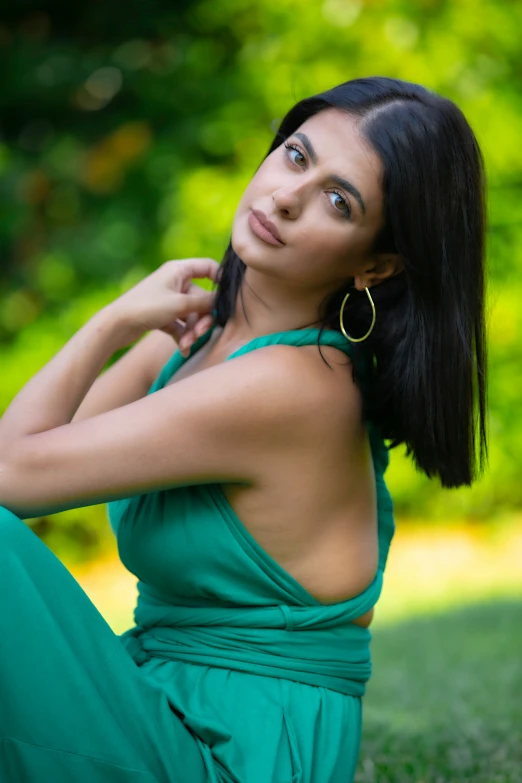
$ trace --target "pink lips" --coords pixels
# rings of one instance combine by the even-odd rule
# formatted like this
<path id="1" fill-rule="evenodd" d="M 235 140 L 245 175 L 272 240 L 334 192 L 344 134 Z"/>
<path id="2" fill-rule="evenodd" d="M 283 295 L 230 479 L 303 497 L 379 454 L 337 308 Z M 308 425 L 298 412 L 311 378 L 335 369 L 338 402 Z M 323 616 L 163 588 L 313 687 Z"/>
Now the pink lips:
<path id="1" fill-rule="evenodd" d="M 282 240 L 275 224 L 269 221 L 265 213 L 259 210 L 252 209 L 249 215 L 248 220 L 250 227 L 255 234 L 268 243 L 281 246 L 285 244 Z"/>

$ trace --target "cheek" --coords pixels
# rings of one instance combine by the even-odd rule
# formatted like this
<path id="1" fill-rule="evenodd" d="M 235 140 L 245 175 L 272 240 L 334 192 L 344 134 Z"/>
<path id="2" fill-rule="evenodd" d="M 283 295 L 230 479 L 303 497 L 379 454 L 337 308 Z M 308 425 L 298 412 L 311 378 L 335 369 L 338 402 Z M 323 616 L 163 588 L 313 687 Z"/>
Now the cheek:
<path id="1" fill-rule="evenodd" d="M 323 215 L 322 219 L 311 219 L 307 225 L 302 227 L 299 237 L 299 245 L 303 252 L 307 254 L 317 254 L 318 252 L 329 257 L 345 257 L 354 242 L 354 236 L 349 227 L 345 225 L 341 222 L 326 220 Z"/>
<path id="2" fill-rule="evenodd" d="M 254 204 L 258 202 L 265 191 L 263 189 L 263 177 L 259 170 L 252 178 L 244 190 L 237 207 L 237 214 L 245 214 Z"/>

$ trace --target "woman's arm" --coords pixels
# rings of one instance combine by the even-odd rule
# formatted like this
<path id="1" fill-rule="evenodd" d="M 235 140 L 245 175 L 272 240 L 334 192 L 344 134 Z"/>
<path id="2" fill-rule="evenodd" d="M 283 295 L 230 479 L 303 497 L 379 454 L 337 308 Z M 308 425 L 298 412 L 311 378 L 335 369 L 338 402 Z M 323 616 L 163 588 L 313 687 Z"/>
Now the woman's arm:
<path id="1" fill-rule="evenodd" d="M 24 519 L 179 486 L 221 482 L 255 484 L 262 480 L 268 459 L 272 465 L 292 458 L 296 450 L 311 447 L 317 436 L 315 422 L 318 410 L 339 405 L 339 391 L 325 382 L 314 358 L 290 345 L 270 345 L 199 372 L 135 402 L 79 422 L 67 423 L 96 372 L 119 340 L 119 329 L 96 318 L 77 334 L 13 401 L 5 427 L 0 429 L 0 504 Z M 30 416 L 25 415 L 27 404 L 38 409 Z M 81 350 L 83 365 L 78 366 L 77 357 Z"/>
<path id="2" fill-rule="evenodd" d="M 71 421 L 82 401 L 96 378 L 115 351 L 127 345 L 125 326 L 115 310 L 104 308 L 88 321 L 67 343 L 22 389 L 13 400 L 0 420 L 0 455 L 8 454 L 14 443 L 25 436 L 48 431 Z"/>
<path id="3" fill-rule="evenodd" d="M 84 325 L 47 365 L 32 378 L 15 398 L 0 421 L 0 459 L 11 448 L 13 443 L 27 435 L 42 433 L 71 422 L 83 399 L 110 357 L 118 350 L 140 338 L 144 333 L 156 329 L 179 331 L 175 323 L 177 319 L 195 312 L 208 313 L 213 296 L 190 283 L 193 277 L 215 277 L 220 266 L 212 259 L 188 259 L 180 261 L 168 261 L 139 283 L 100 311 Z"/>
<path id="4" fill-rule="evenodd" d="M 72 420 L 74 422 L 84 420 L 133 402 L 145 396 L 163 367 L 177 349 L 176 344 L 172 336 L 155 329 L 140 340 L 97 378 L 81 403 Z"/>

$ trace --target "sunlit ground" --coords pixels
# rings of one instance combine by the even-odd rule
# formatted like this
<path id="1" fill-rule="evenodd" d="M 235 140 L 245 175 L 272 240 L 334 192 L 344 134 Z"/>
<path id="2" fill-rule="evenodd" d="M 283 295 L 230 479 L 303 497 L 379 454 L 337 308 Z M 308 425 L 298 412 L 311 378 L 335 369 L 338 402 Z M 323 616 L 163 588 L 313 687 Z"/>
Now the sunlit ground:
<path id="1" fill-rule="evenodd" d="M 356 783 L 522 783 L 522 530 L 522 516 L 491 525 L 456 525 L 448 527 L 420 524 L 401 525 L 399 518 L 386 573 L 385 586 L 372 627 L 374 672 L 364 701 L 364 731 Z M 136 595 L 135 580 L 122 566 L 114 551 L 107 559 L 81 568 L 66 564 L 117 633 L 133 625 L 132 610 Z"/>

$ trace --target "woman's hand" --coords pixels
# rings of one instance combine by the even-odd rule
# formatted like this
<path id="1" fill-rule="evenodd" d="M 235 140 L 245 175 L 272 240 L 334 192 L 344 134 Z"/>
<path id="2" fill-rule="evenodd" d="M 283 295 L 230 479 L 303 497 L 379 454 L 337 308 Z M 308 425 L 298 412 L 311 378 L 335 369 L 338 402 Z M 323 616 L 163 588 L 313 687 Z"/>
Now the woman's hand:
<path id="1" fill-rule="evenodd" d="M 213 319 L 212 313 L 216 292 L 207 291 L 192 283 L 192 278 L 209 278 L 217 283 L 220 267 L 218 262 L 210 258 L 193 258 L 165 262 L 157 269 L 105 308 L 116 314 L 125 327 L 128 344 L 136 340 L 147 331 L 158 329 L 171 335 L 178 344 L 181 353 L 188 353 L 193 342 L 212 326 Z"/>

